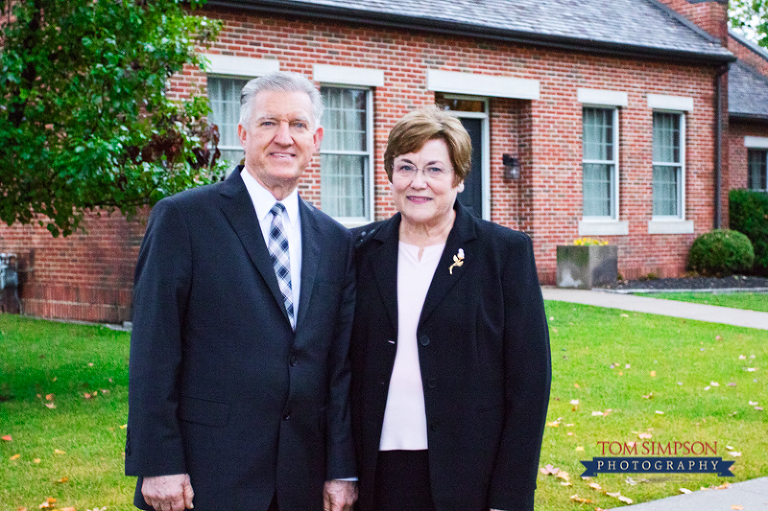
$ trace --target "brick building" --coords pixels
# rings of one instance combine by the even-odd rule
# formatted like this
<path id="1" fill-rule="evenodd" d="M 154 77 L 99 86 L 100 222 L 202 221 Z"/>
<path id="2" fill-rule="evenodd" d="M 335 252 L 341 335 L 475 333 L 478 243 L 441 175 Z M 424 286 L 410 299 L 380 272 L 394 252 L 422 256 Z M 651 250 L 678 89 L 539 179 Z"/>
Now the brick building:
<path id="1" fill-rule="evenodd" d="M 349 226 L 389 217 L 394 212 L 382 163 L 388 131 L 400 116 L 419 106 L 435 104 L 458 113 L 473 138 L 473 170 L 461 199 L 477 215 L 528 233 L 533 239 L 541 282 L 554 284 L 556 246 L 582 236 L 602 238 L 619 247 L 619 271 L 628 279 L 649 274 L 672 276 L 684 272 L 689 247 L 695 237 L 727 222 L 727 189 L 746 181 L 747 151 L 727 150 L 735 138 L 766 136 L 766 130 L 728 113 L 728 65 L 741 55 L 726 27 L 726 2 L 710 0 L 428 0 L 290 0 L 210 1 L 204 13 L 225 23 L 217 44 L 206 51 L 210 65 L 206 73 L 189 68 L 171 82 L 169 93 L 178 98 L 199 91 L 208 95 L 222 135 L 221 147 L 227 158 L 236 163 L 242 156 L 236 136 L 238 92 L 246 80 L 276 69 L 295 71 L 313 78 L 327 102 L 323 122 L 326 132 L 321 153 L 299 186 L 303 197 Z M 121 217 L 87 219 L 87 233 L 56 240 L 36 226 L 0 227 L 0 250 L 20 253 L 25 284 L 22 292 L 25 314 L 112 322 L 129 320 L 133 268 L 147 215 L 129 222 Z M 729 172 L 729 158 L 738 159 L 739 172 Z"/>

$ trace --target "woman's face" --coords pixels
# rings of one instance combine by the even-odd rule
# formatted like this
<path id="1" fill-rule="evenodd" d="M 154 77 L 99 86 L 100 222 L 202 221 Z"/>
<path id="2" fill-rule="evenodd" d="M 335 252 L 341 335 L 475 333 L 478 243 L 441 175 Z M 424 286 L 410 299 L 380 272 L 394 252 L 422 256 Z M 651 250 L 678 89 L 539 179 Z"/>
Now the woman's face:
<path id="1" fill-rule="evenodd" d="M 415 225 L 436 225 L 447 219 L 452 213 L 453 206 L 462 184 L 454 186 L 455 173 L 451 163 L 448 146 L 442 138 L 426 141 L 419 151 L 400 155 L 394 158 L 391 185 L 395 207 L 402 215 L 404 220 Z"/>

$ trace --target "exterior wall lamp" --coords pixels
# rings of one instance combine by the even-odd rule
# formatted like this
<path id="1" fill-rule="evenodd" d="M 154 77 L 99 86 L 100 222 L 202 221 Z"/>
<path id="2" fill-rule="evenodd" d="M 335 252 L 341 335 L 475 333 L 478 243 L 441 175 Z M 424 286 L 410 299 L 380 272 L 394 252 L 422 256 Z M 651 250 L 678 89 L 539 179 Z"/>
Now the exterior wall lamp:
<path id="1" fill-rule="evenodd" d="M 502 162 L 504 167 L 504 178 L 514 180 L 519 179 L 520 175 L 520 163 L 518 158 L 513 157 L 509 154 L 503 154 Z"/>

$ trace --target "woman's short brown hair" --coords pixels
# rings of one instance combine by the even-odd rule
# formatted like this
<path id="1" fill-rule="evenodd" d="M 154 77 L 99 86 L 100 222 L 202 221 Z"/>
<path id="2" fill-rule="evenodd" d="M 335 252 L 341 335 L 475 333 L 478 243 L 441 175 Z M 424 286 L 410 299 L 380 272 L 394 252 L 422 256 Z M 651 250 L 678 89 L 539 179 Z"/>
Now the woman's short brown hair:
<path id="1" fill-rule="evenodd" d="M 398 156 L 419 151 L 427 141 L 437 139 L 444 140 L 448 148 L 452 166 L 455 173 L 454 185 L 461 183 L 467 176 L 471 169 L 471 140 L 469 135 L 459 119 L 450 112 L 441 110 L 434 106 L 430 106 L 413 111 L 402 117 L 391 130 L 384 156 L 384 164 L 388 179 L 392 182 L 394 159 Z"/>

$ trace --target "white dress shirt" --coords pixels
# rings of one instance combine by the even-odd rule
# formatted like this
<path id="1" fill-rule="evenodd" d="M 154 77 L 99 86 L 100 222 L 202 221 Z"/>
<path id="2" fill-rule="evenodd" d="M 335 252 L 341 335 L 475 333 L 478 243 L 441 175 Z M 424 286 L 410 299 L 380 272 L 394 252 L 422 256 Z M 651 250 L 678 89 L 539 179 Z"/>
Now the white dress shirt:
<path id="1" fill-rule="evenodd" d="M 417 329 L 426 296 L 444 248 L 444 244 L 425 247 L 420 260 L 418 256 L 420 248 L 399 241 L 397 275 L 398 326 L 396 353 L 383 420 L 379 450 L 424 450 L 428 448 L 426 415 L 417 339 Z"/>
<path id="2" fill-rule="evenodd" d="M 294 308 L 294 318 L 298 319 L 298 311 L 301 282 L 302 251 L 301 228 L 298 192 L 295 188 L 292 193 L 280 202 L 287 208 L 282 214 L 284 234 L 288 240 L 289 248 L 292 300 Z M 269 235 L 273 216 L 270 211 L 277 201 L 270 191 L 264 188 L 244 167 L 241 175 L 253 203 L 265 243 L 269 246 Z"/>

